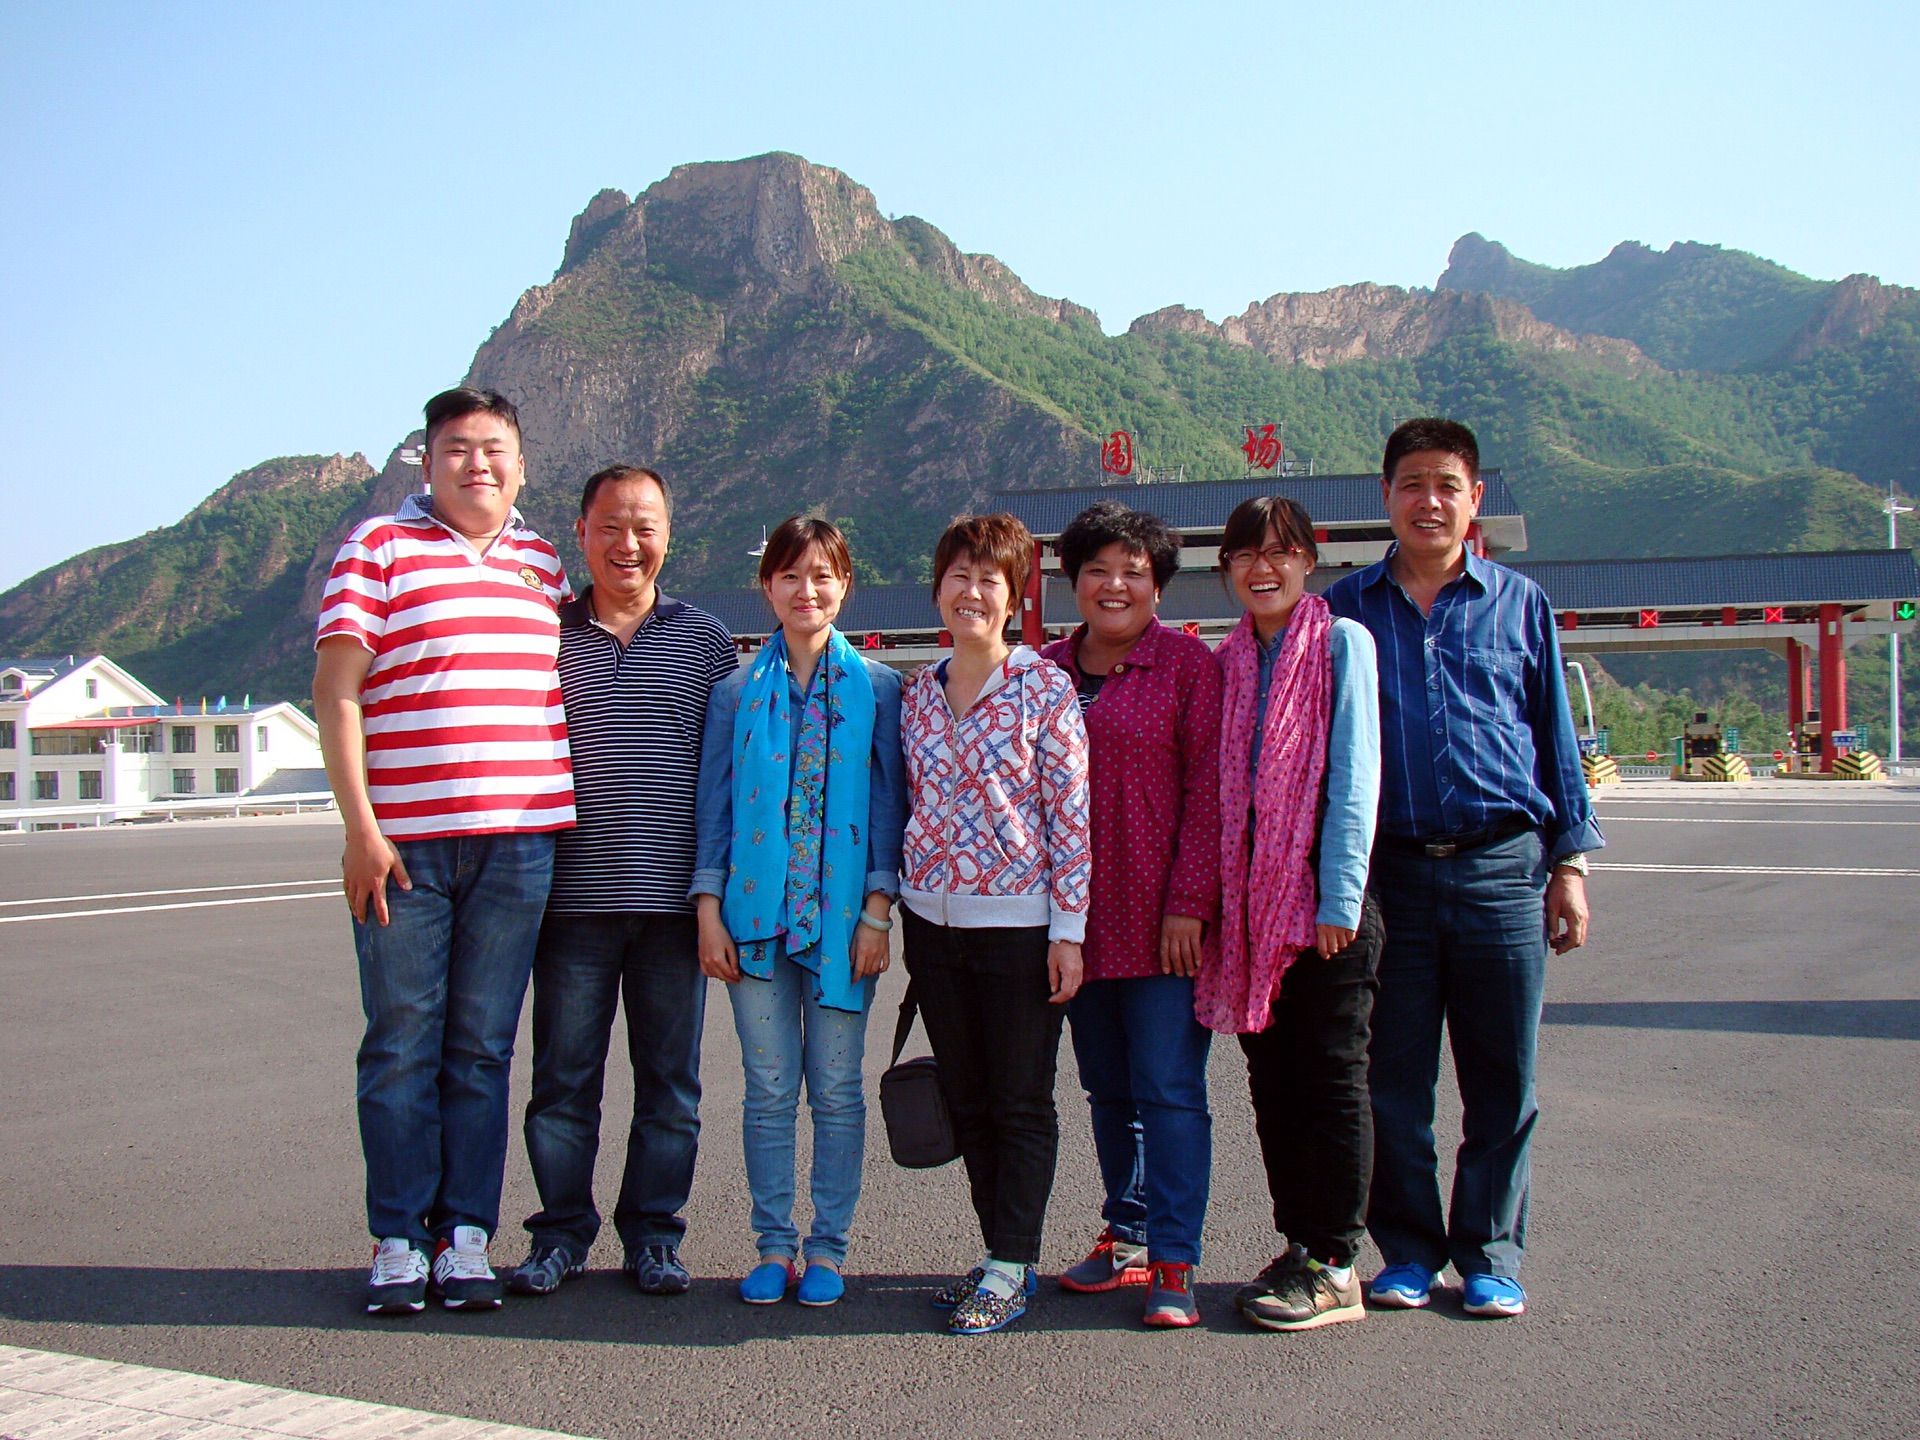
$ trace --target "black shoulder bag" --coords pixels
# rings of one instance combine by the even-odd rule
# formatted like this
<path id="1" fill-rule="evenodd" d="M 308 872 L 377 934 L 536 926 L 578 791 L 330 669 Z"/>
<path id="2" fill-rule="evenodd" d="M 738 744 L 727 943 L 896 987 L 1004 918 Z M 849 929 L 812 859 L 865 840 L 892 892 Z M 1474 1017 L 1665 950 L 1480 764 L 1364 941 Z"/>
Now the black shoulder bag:
<path id="1" fill-rule="evenodd" d="M 928 1054 L 902 1063 L 900 1059 L 918 1009 L 910 981 L 899 1011 L 890 1065 L 879 1080 L 880 1103 L 893 1161 L 904 1168 L 933 1168 L 952 1162 L 958 1155 L 949 1112 L 940 1086 L 936 1059 Z"/>

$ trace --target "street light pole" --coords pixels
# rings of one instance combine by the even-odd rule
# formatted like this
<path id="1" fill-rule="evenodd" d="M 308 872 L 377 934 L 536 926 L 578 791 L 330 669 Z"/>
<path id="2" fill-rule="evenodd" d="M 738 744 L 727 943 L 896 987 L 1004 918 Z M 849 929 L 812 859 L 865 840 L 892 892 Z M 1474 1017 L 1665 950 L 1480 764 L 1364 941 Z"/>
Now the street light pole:
<path id="1" fill-rule="evenodd" d="M 1889 633 L 1889 655 L 1890 659 L 1889 688 L 1891 739 L 1889 755 L 1890 763 L 1897 768 L 1902 758 L 1900 686 L 1900 636 L 1896 633 Z M 1913 512 L 1913 506 L 1899 504 L 1895 499 L 1892 482 L 1889 478 L 1887 499 L 1883 508 L 1888 520 L 1888 546 L 1890 550 L 1897 549 L 1897 515 Z"/>

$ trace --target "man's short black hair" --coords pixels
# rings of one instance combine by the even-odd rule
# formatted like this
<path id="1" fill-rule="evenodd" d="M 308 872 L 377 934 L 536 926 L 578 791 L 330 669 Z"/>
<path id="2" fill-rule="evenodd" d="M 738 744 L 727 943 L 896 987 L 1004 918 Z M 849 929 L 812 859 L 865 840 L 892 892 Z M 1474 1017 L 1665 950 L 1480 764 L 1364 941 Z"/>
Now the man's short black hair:
<path id="1" fill-rule="evenodd" d="M 668 521 L 672 518 L 672 493 L 664 476 L 654 469 L 625 463 L 615 463 L 596 472 L 585 481 L 580 504 L 580 514 L 584 518 L 598 492 L 604 485 L 630 479 L 649 479 L 659 487 Z"/>
<path id="2" fill-rule="evenodd" d="M 1456 457 L 1465 464 L 1470 480 L 1479 480 L 1479 449 L 1473 431 L 1460 422 L 1440 417 L 1420 417 L 1405 421 L 1395 429 L 1387 440 L 1382 465 L 1382 478 L 1390 483 L 1400 460 L 1409 454 L 1425 451 L 1440 451 Z"/>
<path id="3" fill-rule="evenodd" d="M 461 386 L 437 394 L 425 404 L 425 448 L 430 451 L 437 431 L 446 423 L 472 414 L 483 413 L 499 418 L 512 430 L 517 442 L 522 436 L 516 407 L 503 395 L 494 391 Z"/>
<path id="4" fill-rule="evenodd" d="M 1151 567 L 1155 588 L 1162 591 L 1180 566 L 1181 541 L 1175 532 L 1160 516 L 1131 509 L 1108 499 L 1086 508 L 1070 522 L 1054 545 L 1070 585 L 1076 583 L 1081 567 L 1112 543 L 1123 545 L 1129 553 L 1146 556 Z"/>

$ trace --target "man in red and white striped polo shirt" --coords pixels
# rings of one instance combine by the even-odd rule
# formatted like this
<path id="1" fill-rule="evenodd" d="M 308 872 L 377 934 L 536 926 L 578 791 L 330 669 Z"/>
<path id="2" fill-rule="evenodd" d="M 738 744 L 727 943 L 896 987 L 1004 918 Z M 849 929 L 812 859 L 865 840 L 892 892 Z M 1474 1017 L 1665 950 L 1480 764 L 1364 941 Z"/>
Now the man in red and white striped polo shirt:
<path id="1" fill-rule="evenodd" d="M 575 823 L 567 733 L 557 672 L 558 604 L 571 594 L 556 550 L 525 526 L 513 502 L 525 479 L 516 409 L 497 393 L 460 387 L 428 401 L 423 469 L 429 493 L 408 496 L 396 514 L 360 523 L 336 555 L 319 614 L 314 698 L 328 774 L 347 831 L 342 880 L 352 916 L 367 1029 L 358 1056 L 357 1108 L 366 1163 L 368 1223 L 376 1244 L 367 1311 L 406 1314 L 424 1309 L 429 1277 L 448 1308 L 497 1307 L 503 1287 L 489 1265 L 486 1247 L 497 1225 L 507 1139 L 508 1065 L 552 872 L 554 833 Z"/>

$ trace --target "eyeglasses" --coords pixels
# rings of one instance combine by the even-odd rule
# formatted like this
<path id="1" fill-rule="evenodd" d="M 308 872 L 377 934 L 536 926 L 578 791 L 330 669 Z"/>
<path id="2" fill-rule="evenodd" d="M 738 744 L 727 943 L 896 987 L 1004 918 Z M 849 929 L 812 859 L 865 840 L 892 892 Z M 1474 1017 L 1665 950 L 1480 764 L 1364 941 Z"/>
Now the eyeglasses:
<path id="1" fill-rule="evenodd" d="M 1304 558 L 1304 552 L 1297 548 L 1272 546 L 1262 549 L 1245 549 L 1228 552 L 1222 557 L 1230 569 L 1239 570 L 1251 569 L 1257 559 L 1264 559 L 1271 569 L 1278 571 L 1290 562 L 1296 562 Z"/>

